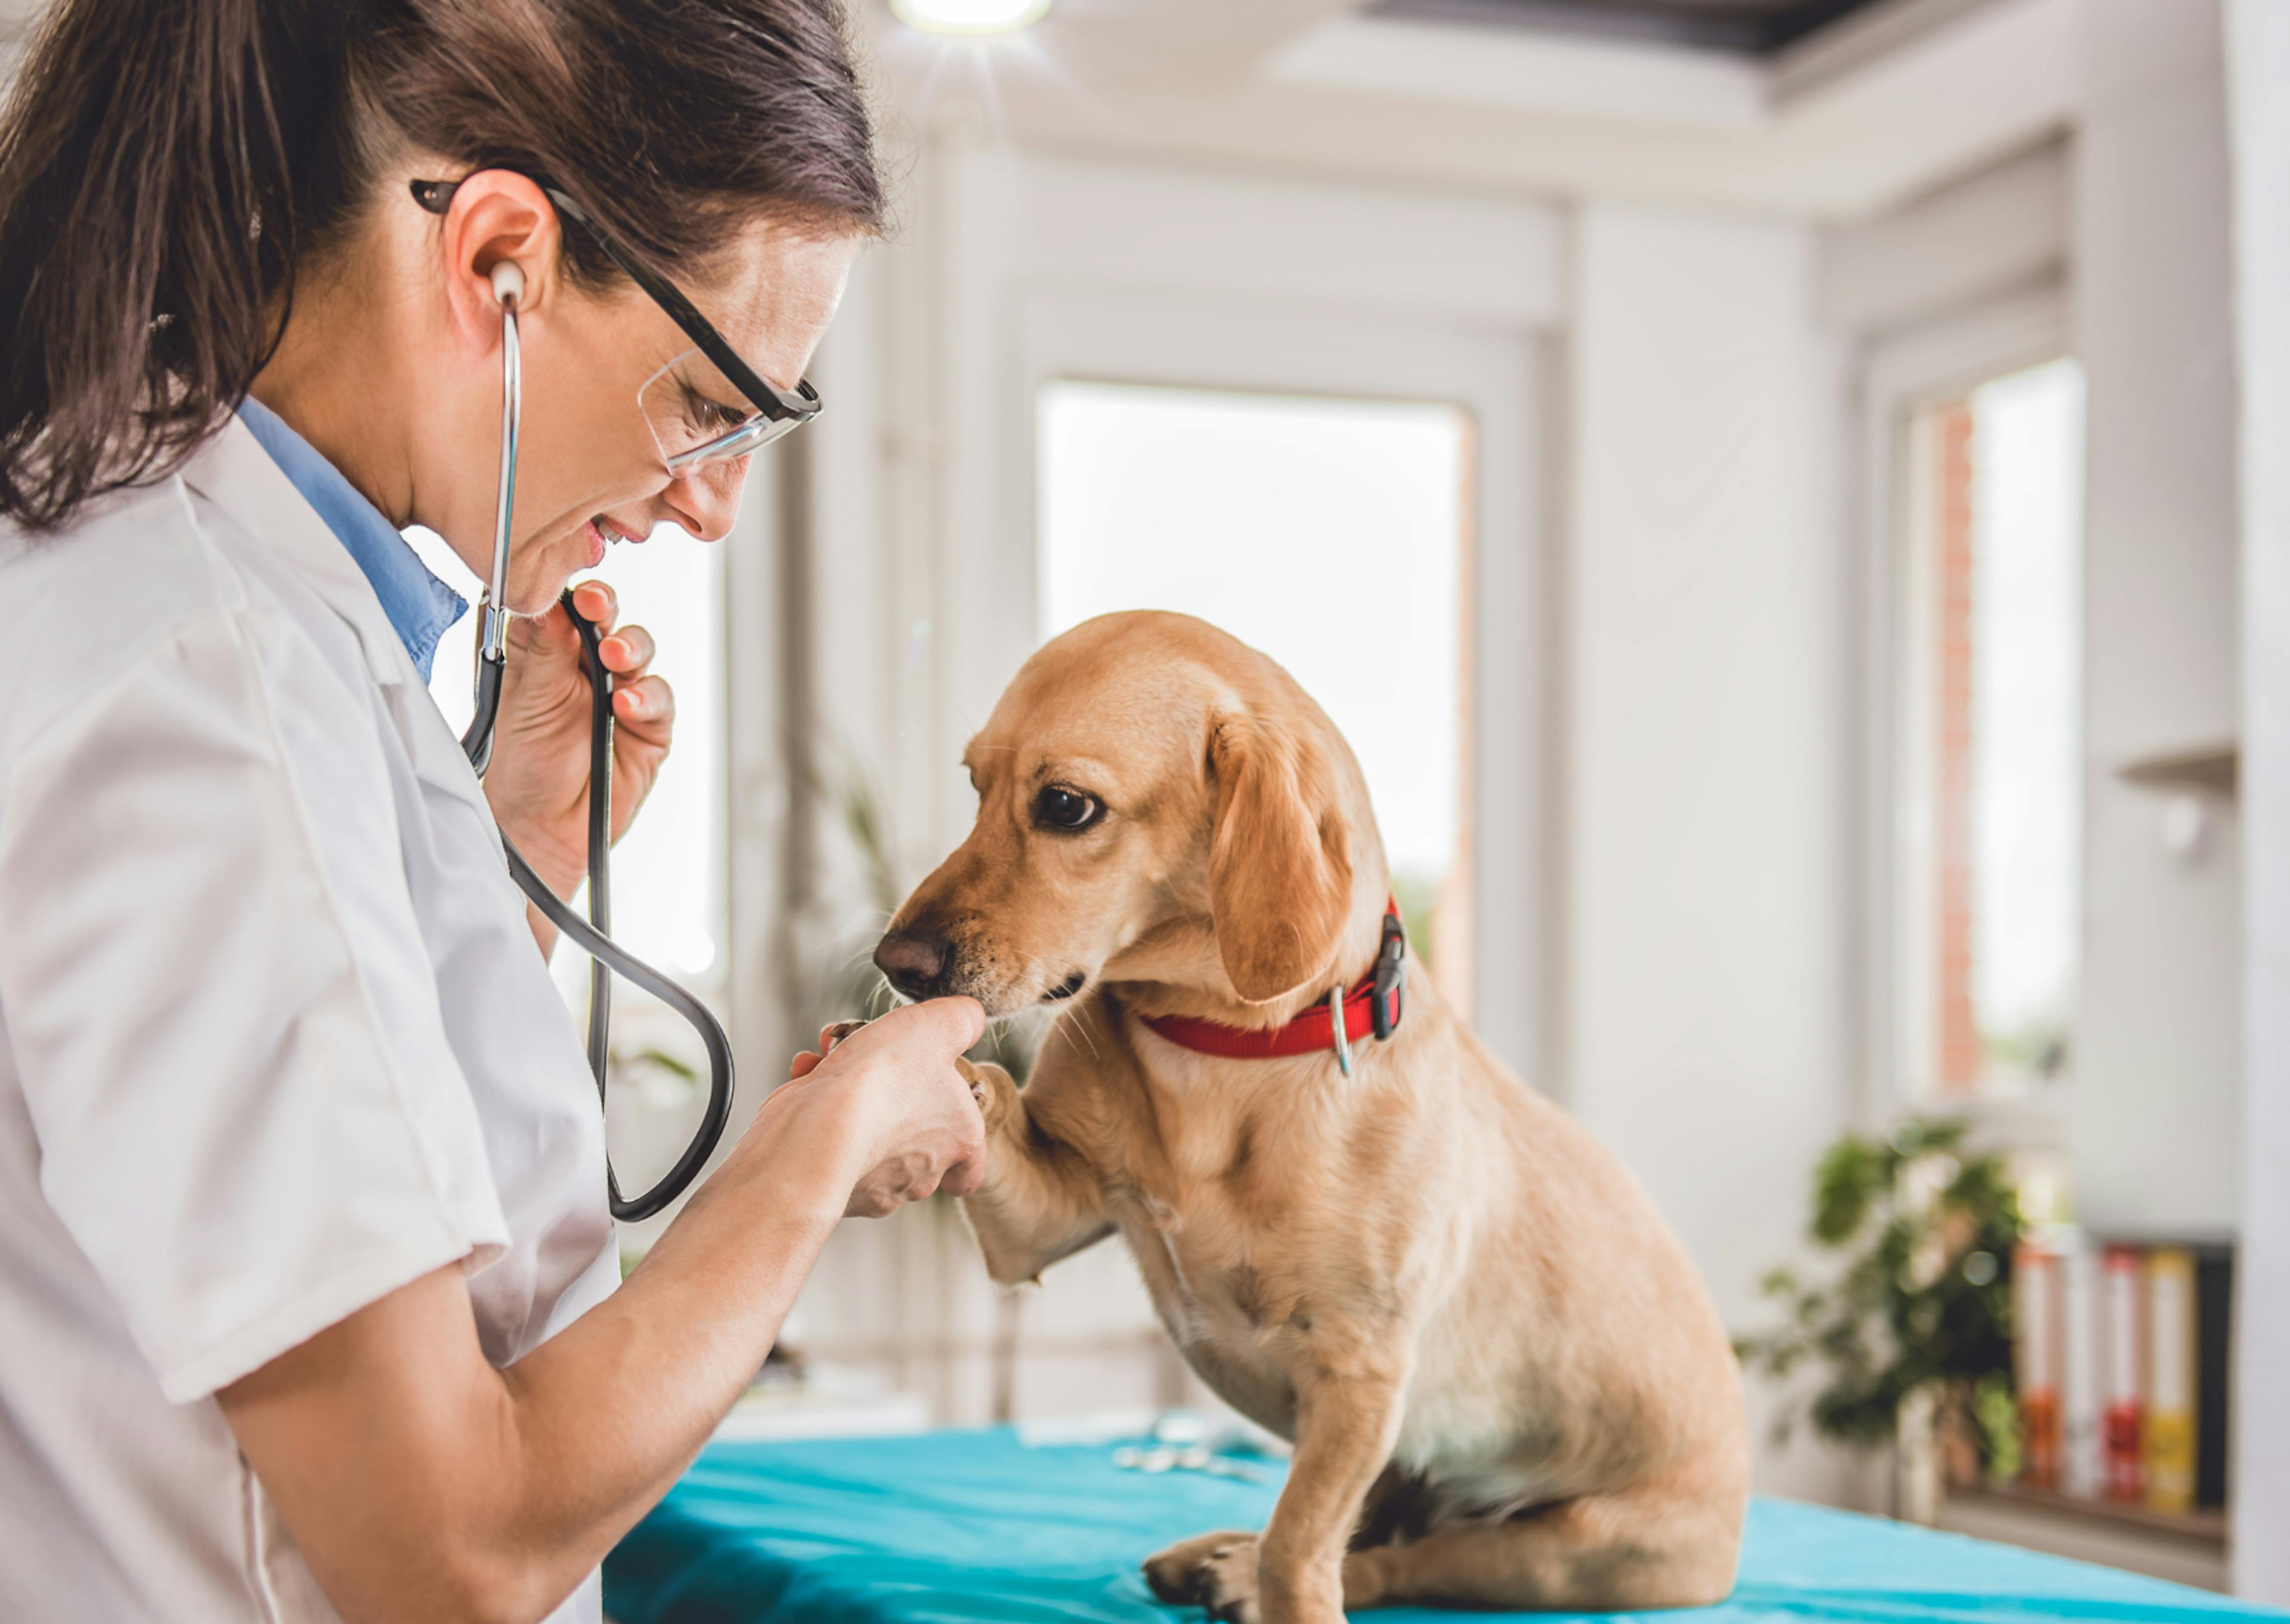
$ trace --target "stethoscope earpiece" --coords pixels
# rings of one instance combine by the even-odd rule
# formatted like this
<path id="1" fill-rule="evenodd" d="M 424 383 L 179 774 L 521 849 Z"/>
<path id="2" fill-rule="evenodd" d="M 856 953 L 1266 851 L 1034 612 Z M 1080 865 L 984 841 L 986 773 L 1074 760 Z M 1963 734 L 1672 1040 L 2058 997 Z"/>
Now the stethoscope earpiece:
<path id="1" fill-rule="evenodd" d="M 490 273 L 491 284 L 497 300 L 504 304 L 511 304 L 520 300 L 524 290 L 524 279 L 521 268 L 513 261 L 505 260 L 496 263 Z"/>

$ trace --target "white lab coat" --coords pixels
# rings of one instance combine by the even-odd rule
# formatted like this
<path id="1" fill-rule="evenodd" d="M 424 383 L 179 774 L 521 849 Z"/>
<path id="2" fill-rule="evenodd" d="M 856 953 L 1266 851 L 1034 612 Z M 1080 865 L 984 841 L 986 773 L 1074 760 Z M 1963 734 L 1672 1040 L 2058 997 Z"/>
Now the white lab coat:
<path id="1" fill-rule="evenodd" d="M 598 1106 L 571 1020 L 534 947 L 482 792 L 358 567 L 252 435 L 235 420 L 174 479 L 107 499 L 64 536 L 32 540 L 0 526 L 0 1620 L 330 1621 L 335 1618 L 236 1447 L 212 1394 L 426 1271 L 461 1264 L 487 1357 L 506 1364 L 597 1302 L 616 1283 Z M 597 1617 L 594 1576 L 557 1618 Z"/>

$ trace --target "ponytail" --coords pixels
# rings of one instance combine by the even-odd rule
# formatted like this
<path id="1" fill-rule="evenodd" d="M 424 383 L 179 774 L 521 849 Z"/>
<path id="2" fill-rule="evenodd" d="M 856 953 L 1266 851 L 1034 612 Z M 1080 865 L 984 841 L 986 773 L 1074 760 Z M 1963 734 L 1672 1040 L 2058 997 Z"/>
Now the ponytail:
<path id="1" fill-rule="evenodd" d="M 564 188 L 616 240 L 666 272 L 717 251 L 757 212 L 833 232 L 877 229 L 884 207 L 871 133 L 837 0 L 58 0 L 30 44 L 0 120 L 0 517 L 30 532 L 58 530 L 92 497 L 172 473 L 236 408 L 275 349 L 291 310 L 297 271 L 355 225 L 384 161 L 413 148 L 466 168 L 512 168 Z M 576 282 L 606 284 L 617 275 L 590 242 L 567 233 L 567 269 Z"/>
<path id="2" fill-rule="evenodd" d="M 29 47 L 0 128 L 0 514 L 31 531 L 57 527 L 93 493 L 172 471 L 240 400 L 275 347 L 291 293 L 298 227 L 288 154 L 313 140 L 315 116 L 332 90 L 309 46 L 266 0 L 62 0 Z"/>

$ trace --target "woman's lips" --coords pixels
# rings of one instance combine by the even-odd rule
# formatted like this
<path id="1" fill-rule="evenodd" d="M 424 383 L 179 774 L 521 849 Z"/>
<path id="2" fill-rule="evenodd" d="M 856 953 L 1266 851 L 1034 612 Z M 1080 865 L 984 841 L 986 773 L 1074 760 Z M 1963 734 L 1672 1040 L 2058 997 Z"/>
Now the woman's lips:
<path id="1" fill-rule="evenodd" d="M 611 542 L 640 543 L 645 538 L 631 532 L 606 516 L 597 515 L 585 523 L 582 533 L 588 544 L 589 557 L 586 567 L 593 569 L 600 565 Z"/>

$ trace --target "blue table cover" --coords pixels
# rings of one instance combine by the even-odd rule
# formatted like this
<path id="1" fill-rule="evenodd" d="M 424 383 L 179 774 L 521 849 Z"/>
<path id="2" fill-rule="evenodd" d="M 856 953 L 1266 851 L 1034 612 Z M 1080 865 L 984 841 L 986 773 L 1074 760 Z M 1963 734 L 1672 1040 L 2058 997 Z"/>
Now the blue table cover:
<path id="1" fill-rule="evenodd" d="M 1165 1608 L 1150 1598 L 1138 1565 L 1167 1543 L 1214 1529 L 1261 1527 L 1277 1492 L 1277 1465 L 1260 1484 L 1184 1471 L 1149 1475 L 1115 1468 L 1109 1445 L 1028 1447 L 1008 1428 L 885 1438 L 713 1445 L 605 1563 L 605 1612 L 618 1624 L 1157 1624 L 1203 1619 L 1198 1608 Z M 1718 1607 L 1647 1615 L 1679 1624 L 1740 1624 L 1772 1620 L 1866 1620 L 1889 1624 L 2049 1624 L 2053 1620 L 2198 1624 L 2290 1620 L 2290 1615 L 2136 1575 L 1823 1508 L 1763 1498 L 1752 1504 L 1736 1592 Z M 1452 1624 L 1514 1616 L 1555 1624 L 1589 1615 L 1503 1615 L 1391 1608 L 1357 1615 L 1371 1624 Z"/>

